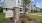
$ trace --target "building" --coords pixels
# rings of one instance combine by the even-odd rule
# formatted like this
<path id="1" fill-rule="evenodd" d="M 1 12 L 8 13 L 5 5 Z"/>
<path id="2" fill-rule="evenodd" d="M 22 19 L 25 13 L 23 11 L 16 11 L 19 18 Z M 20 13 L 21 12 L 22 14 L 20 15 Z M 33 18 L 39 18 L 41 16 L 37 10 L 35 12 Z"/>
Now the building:
<path id="1" fill-rule="evenodd" d="M 4 3 L 3 3 L 3 13 L 7 14 L 5 15 L 7 19 L 8 17 L 14 17 L 15 18 L 15 20 L 19 20 L 19 14 L 21 14 L 21 13 L 25 13 L 25 11 L 23 6 L 23 1 L 22 0 L 4 0 Z M 13 13 L 13 14 L 12 13 Z M 12 14 L 12 15 L 11 14 Z M 13 20 L 14 20 L 14 19 Z"/>
<path id="2" fill-rule="evenodd" d="M 40 8 L 38 7 L 36 7 L 37 12 L 40 12 Z"/>
<path id="3" fill-rule="evenodd" d="M 32 12 L 36 12 L 36 6 L 34 5 L 32 5 L 32 10 L 31 8 Z"/>
<path id="4" fill-rule="evenodd" d="M 13 7 L 18 7 L 20 9 L 22 10 L 19 10 L 19 13 L 24 13 L 23 10 L 24 10 L 22 6 L 20 5 L 24 5 L 23 4 L 22 0 L 4 0 L 3 9 L 3 13 L 4 13 L 9 10 L 11 10 L 12 12 Z"/>
<path id="5" fill-rule="evenodd" d="M 32 3 L 29 3 L 28 13 L 29 12 L 31 12 L 32 7 Z"/>
<path id="6" fill-rule="evenodd" d="M 35 6 L 36 5 L 32 5 L 31 10 L 31 12 L 40 12 L 40 8 Z"/>
<path id="7" fill-rule="evenodd" d="M 42 12 L 42 8 L 41 7 L 40 12 Z"/>
<path id="8" fill-rule="evenodd" d="M 28 9 L 28 12 L 38 12 L 36 11 L 40 12 L 40 8 L 35 6 L 34 4 L 33 6 L 31 2 Z"/>

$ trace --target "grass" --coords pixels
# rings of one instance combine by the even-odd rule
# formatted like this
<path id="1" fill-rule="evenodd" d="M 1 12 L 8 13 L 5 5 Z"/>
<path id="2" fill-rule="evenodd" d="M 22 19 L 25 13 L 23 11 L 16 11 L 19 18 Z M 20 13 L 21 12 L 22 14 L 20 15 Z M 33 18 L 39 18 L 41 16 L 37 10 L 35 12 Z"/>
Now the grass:
<path id="1" fill-rule="evenodd" d="M 0 23 L 3 23 L 5 20 L 5 14 L 4 13 L 0 13 Z"/>
<path id="2" fill-rule="evenodd" d="M 27 15 L 31 18 L 33 18 L 37 19 L 37 23 L 42 23 L 42 16 L 38 16 L 41 15 L 42 15 L 42 13 L 32 13 Z M 4 13 L 0 13 L 0 23 L 3 23 L 5 20 L 5 14 Z"/>
<path id="3" fill-rule="evenodd" d="M 42 23 L 42 13 L 32 13 L 27 15 L 31 18 L 33 18 L 37 19 L 37 23 Z M 40 15 L 41 15 L 41 16 L 40 17 Z"/>

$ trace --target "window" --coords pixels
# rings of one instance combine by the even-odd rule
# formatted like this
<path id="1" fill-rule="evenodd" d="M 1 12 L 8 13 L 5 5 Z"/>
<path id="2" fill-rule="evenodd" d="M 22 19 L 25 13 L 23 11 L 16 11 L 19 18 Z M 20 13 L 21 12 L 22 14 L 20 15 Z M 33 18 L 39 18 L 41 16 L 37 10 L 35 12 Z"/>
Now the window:
<path id="1" fill-rule="evenodd" d="M 6 6 L 6 5 L 5 4 L 5 6 Z"/>
<path id="2" fill-rule="evenodd" d="M 18 2 L 19 4 L 19 0 L 18 0 Z"/>
<path id="3" fill-rule="evenodd" d="M 22 12 L 22 8 L 20 8 L 20 12 Z"/>
<path id="4" fill-rule="evenodd" d="M 7 12 L 7 7 L 6 10 Z"/>
<path id="5" fill-rule="evenodd" d="M 22 9 L 21 7 L 20 9 Z"/>
<path id="6" fill-rule="evenodd" d="M 22 10 L 19 11 L 22 12 Z"/>
<path id="7" fill-rule="evenodd" d="M 14 0 L 12 0 L 12 1 L 13 1 Z"/>
<path id="8" fill-rule="evenodd" d="M 6 7 L 6 4 L 5 5 Z"/>

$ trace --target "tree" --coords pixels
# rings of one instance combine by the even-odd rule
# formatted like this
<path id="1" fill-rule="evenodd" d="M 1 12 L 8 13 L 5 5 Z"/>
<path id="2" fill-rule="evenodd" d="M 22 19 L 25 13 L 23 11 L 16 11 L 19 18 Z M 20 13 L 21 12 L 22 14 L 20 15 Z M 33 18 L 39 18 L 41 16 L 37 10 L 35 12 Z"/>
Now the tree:
<path id="1" fill-rule="evenodd" d="M 30 0 L 23 0 L 23 3 L 26 5 L 30 3 Z"/>
<path id="2" fill-rule="evenodd" d="M 0 13 L 4 12 L 3 11 L 2 7 L 0 7 Z"/>
<path id="3" fill-rule="evenodd" d="M 23 5 L 24 7 L 28 9 L 29 7 L 30 0 L 23 0 Z M 27 6 L 28 7 L 26 7 L 26 6 Z M 27 11 L 28 11 L 28 10 L 27 9 Z M 25 11 L 25 13 L 26 13 L 26 12 Z"/>
<path id="4" fill-rule="evenodd" d="M 25 8 L 25 12 L 29 11 L 28 10 L 28 8 Z"/>

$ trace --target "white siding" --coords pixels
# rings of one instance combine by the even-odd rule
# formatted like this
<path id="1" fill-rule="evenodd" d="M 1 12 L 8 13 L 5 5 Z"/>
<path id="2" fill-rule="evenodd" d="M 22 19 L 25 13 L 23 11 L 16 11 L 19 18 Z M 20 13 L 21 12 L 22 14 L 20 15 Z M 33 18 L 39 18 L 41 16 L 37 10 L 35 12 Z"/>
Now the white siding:
<path id="1" fill-rule="evenodd" d="M 7 8 L 11 8 L 12 10 L 13 7 L 17 7 L 22 8 L 23 11 L 19 13 L 23 13 L 24 11 L 23 7 L 20 6 L 22 2 L 22 0 L 4 0 L 4 6 L 2 7 Z M 18 1 L 19 1 L 19 2 L 18 3 Z M 4 12 L 4 9 L 3 10 Z"/>
<path id="2" fill-rule="evenodd" d="M 6 13 L 6 9 L 3 9 L 3 13 Z"/>
<path id="3" fill-rule="evenodd" d="M 14 1 L 10 0 L 5 0 L 4 3 L 4 8 L 12 8 L 17 6 L 18 4 L 18 0 L 12 0 Z"/>
<path id="4" fill-rule="evenodd" d="M 18 4 L 22 5 L 24 3 L 22 2 L 24 1 L 20 0 L 20 3 Z"/>
<path id="5" fill-rule="evenodd" d="M 40 9 L 41 8 L 37 7 L 37 11 L 40 11 Z"/>
<path id="6" fill-rule="evenodd" d="M 21 6 L 22 0 L 19 0 L 19 2 L 18 4 L 18 0 L 4 0 L 4 8 L 8 8 L 19 7 L 20 4 Z"/>
<path id="7" fill-rule="evenodd" d="M 18 0 L 16 0 L 16 7 L 20 7 L 19 6 Z"/>
<path id="8" fill-rule="evenodd" d="M 20 7 L 19 9 L 19 13 L 24 13 L 25 12 L 23 7 Z M 21 8 L 21 9 L 20 10 L 20 8 Z M 21 10 L 23 11 L 20 11 Z"/>
<path id="9" fill-rule="evenodd" d="M 32 10 L 36 10 L 36 8 L 33 4 L 32 6 Z"/>
<path id="10" fill-rule="evenodd" d="M 31 12 L 32 4 L 30 2 L 29 5 L 28 12 Z"/>

